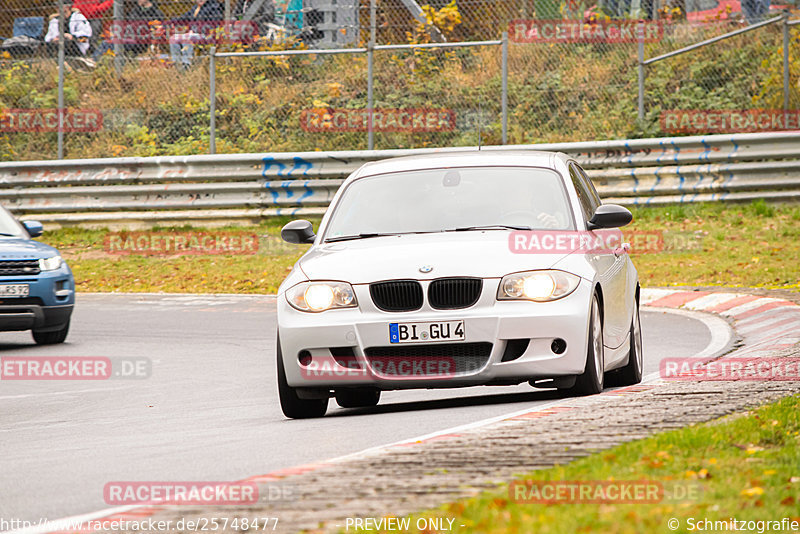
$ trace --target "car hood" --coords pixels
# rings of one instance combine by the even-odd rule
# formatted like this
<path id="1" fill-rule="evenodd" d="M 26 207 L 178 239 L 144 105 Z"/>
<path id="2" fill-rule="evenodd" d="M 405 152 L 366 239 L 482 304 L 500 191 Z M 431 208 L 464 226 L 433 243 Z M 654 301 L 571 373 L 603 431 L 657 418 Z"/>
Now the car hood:
<path id="1" fill-rule="evenodd" d="M 507 274 L 520 271 L 549 268 L 569 254 L 522 254 L 511 252 L 509 245 L 509 231 L 471 231 L 389 236 L 325 244 L 313 247 L 299 262 L 299 266 L 309 279 L 346 281 L 358 284 L 390 279 L 431 279 L 456 276 L 471 276 L 485 278 L 499 278 Z M 419 270 L 424 267 L 432 267 L 431 271 L 425 274 Z"/>
<path id="2" fill-rule="evenodd" d="M 0 237 L 0 260 L 30 259 L 43 258 L 58 255 L 58 251 L 54 248 L 50 246 L 30 239 L 7 237 Z"/>

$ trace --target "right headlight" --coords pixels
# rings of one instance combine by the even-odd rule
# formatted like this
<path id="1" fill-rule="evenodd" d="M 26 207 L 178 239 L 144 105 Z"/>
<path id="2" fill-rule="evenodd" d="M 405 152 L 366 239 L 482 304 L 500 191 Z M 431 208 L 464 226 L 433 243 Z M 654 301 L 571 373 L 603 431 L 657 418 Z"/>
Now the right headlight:
<path id="1" fill-rule="evenodd" d="M 290 305 L 298 310 L 308 312 L 322 312 L 330 309 L 356 307 L 357 303 L 354 291 L 351 285 L 345 282 L 325 281 L 301 282 L 286 291 L 286 298 Z"/>
<path id="2" fill-rule="evenodd" d="M 497 300 L 527 300 L 539 302 L 544 302 L 556 300 L 566 296 L 573 292 L 579 285 L 580 279 L 577 275 L 557 270 L 541 270 L 516 273 L 507 275 L 501 280 L 497 296 Z"/>
<path id="3" fill-rule="evenodd" d="M 40 271 L 49 271 L 56 270 L 60 268 L 62 264 L 62 257 L 59 255 L 48 258 L 42 258 L 38 260 Z"/>

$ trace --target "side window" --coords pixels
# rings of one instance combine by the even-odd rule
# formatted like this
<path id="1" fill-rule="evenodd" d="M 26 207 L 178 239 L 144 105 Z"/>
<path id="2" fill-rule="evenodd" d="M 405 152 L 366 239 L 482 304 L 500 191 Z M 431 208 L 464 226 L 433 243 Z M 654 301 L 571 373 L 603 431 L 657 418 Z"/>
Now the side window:
<path id="1" fill-rule="evenodd" d="M 575 164 L 574 165 L 577 169 L 583 178 L 587 186 L 588 191 L 591 197 L 593 202 L 593 212 L 598 206 L 602 205 L 602 201 L 593 184 L 586 174 L 586 173 L 579 165 Z"/>
<path id="2" fill-rule="evenodd" d="M 569 168 L 570 176 L 578 196 L 579 201 L 584 218 L 587 222 L 593 216 L 594 212 L 593 200 L 582 177 L 574 164 L 570 163 Z"/>

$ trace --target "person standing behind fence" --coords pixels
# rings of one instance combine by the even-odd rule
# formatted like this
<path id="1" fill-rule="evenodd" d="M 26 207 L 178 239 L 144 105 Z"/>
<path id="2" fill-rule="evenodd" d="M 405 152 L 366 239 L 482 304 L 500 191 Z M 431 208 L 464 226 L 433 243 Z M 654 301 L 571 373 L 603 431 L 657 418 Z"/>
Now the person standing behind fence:
<path id="1" fill-rule="evenodd" d="M 233 17 L 236 20 L 248 20 L 257 25 L 258 31 L 261 36 L 266 36 L 270 31 L 269 25 L 275 21 L 275 6 L 273 0 L 239 0 L 234 8 Z"/>
<path id="2" fill-rule="evenodd" d="M 192 29 L 190 24 L 200 22 L 216 22 L 222 24 L 224 16 L 224 10 L 217 0 L 196 0 L 195 5 L 188 11 L 182 15 L 172 20 L 173 26 L 185 24 L 189 26 L 189 31 L 175 34 L 169 38 L 171 55 L 174 63 L 184 68 L 188 68 L 191 64 L 194 53 L 194 44 L 206 38 Z M 207 32 L 210 28 L 204 26 L 203 31 Z"/>
<path id="3" fill-rule="evenodd" d="M 65 54 L 68 56 L 76 56 L 81 57 L 85 55 L 90 45 L 89 40 L 92 35 L 92 29 L 86 17 L 77 9 L 73 7 L 71 2 L 65 1 L 62 6 L 62 11 L 61 15 L 68 18 L 65 25 L 64 36 Z M 55 13 L 50 16 L 48 28 L 45 38 L 47 50 L 51 55 L 56 55 L 58 51 L 59 31 L 59 14 Z"/>
<path id="4" fill-rule="evenodd" d="M 136 4 L 127 15 L 126 19 L 141 24 L 152 23 L 158 21 L 165 21 L 165 16 L 162 10 L 150 0 L 136 0 Z M 150 43 L 138 43 L 130 45 L 126 45 L 126 51 L 135 55 L 146 51 Z"/>
<path id="5" fill-rule="evenodd" d="M 156 38 L 155 34 L 164 30 L 160 24 L 154 27 L 150 27 L 151 23 L 165 20 L 165 16 L 162 10 L 150 0 L 136 0 L 135 5 L 126 13 L 125 22 L 116 31 L 121 34 L 126 34 L 130 29 L 135 36 L 134 42 L 124 41 L 123 49 L 127 54 L 136 55 L 146 52 Z M 114 38 L 103 42 L 102 46 L 97 47 L 94 53 L 95 61 L 110 51 L 114 50 Z M 147 31 L 142 31 L 142 25 L 148 26 Z M 129 23 L 132 27 L 128 27 Z"/>
<path id="6" fill-rule="evenodd" d="M 763 20 L 768 13 L 771 4 L 771 0 L 741 0 L 741 8 L 747 22 L 752 25 Z"/>
<path id="7" fill-rule="evenodd" d="M 73 4 L 73 8 L 80 10 L 83 15 L 87 18 L 92 29 L 91 43 L 96 46 L 102 33 L 103 25 L 102 18 L 109 10 L 113 5 L 114 0 L 74 0 Z"/>

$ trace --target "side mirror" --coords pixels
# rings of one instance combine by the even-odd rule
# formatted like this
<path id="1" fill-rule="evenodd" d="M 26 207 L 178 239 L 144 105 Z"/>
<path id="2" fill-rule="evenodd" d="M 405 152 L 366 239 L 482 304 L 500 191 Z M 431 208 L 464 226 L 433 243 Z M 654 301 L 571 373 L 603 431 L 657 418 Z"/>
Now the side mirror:
<path id="1" fill-rule="evenodd" d="M 632 215 L 629 210 L 621 206 L 613 204 L 608 204 L 599 206 L 590 220 L 587 225 L 589 229 L 602 228 L 616 228 L 624 226 L 628 224 L 632 221 Z"/>
<path id="2" fill-rule="evenodd" d="M 37 221 L 23 221 L 23 225 L 31 237 L 40 237 L 43 233 L 43 226 L 41 222 Z"/>
<path id="3" fill-rule="evenodd" d="M 288 243 L 296 244 L 313 243 L 316 236 L 313 230 L 312 223 L 306 220 L 295 220 L 285 225 L 281 231 L 281 238 Z"/>

